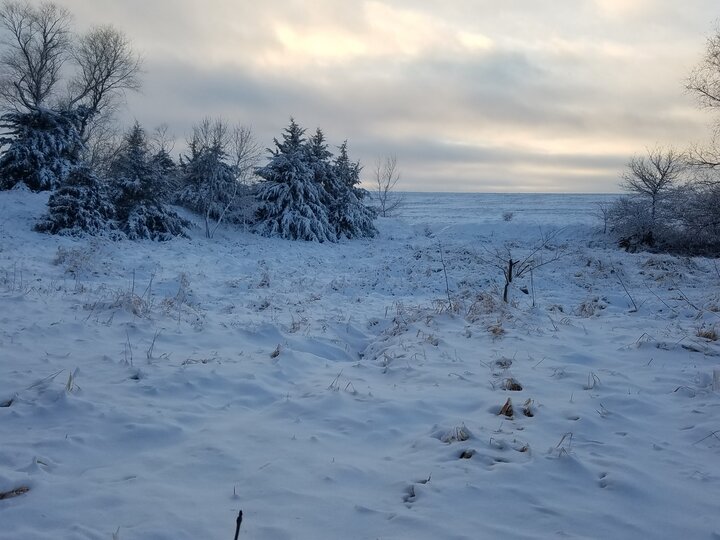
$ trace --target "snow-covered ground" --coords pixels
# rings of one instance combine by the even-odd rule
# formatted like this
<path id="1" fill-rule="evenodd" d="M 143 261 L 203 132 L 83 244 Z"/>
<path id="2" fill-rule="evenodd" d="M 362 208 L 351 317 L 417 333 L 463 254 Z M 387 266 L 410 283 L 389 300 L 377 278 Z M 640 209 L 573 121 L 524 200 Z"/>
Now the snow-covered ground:
<path id="1" fill-rule="evenodd" d="M 240 538 L 258 539 L 720 538 L 720 391 L 713 391 L 712 369 L 720 369 L 720 342 L 708 338 L 720 327 L 720 266 L 708 259 L 622 253 L 607 242 L 593 208 L 602 196 L 409 194 L 401 216 L 379 220 L 380 238 L 326 245 L 268 239 L 228 228 L 208 241 L 197 228 L 192 239 L 165 243 L 76 240 L 33 233 L 32 222 L 43 212 L 46 195 L 0 191 L 0 492 L 25 491 L 0 500 L 0 539 L 231 539 L 238 510 L 245 512 Z M 492 263 L 506 248 L 520 260 L 550 234 L 551 242 L 537 254 L 547 260 L 562 256 L 513 284 L 508 305 L 501 303 L 502 275 Z M 513 417 L 497 414 L 511 397 Z"/>

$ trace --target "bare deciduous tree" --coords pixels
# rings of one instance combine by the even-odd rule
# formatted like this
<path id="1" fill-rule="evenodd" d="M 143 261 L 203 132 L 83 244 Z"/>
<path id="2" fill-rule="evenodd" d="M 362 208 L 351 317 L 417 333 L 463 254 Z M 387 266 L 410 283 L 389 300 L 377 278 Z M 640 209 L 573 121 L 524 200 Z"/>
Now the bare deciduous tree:
<path id="1" fill-rule="evenodd" d="M 0 27 L 4 32 L 4 52 L 0 57 L 1 82 L 0 97 L 6 107 L 18 111 L 34 111 L 41 107 L 67 109 L 79 107 L 83 114 L 81 134 L 86 140 L 89 122 L 106 122 L 118 97 L 128 90 L 138 90 L 140 86 L 141 59 L 134 53 L 127 36 L 111 26 L 100 26 L 77 38 L 73 38 L 70 29 L 71 16 L 68 11 L 48 1 L 36 7 L 26 2 L 8 0 L 0 6 Z M 63 73 L 69 77 L 66 90 L 59 88 Z M 74 65 L 74 72 L 67 69 L 70 64 Z"/>
<path id="2" fill-rule="evenodd" d="M 96 115 L 113 106 L 116 99 L 128 90 L 135 91 L 140 88 L 139 76 L 141 68 L 141 58 L 133 52 L 129 41 L 123 33 L 110 26 L 101 26 L 92 30 L 80 38 L 72 50 L 72 56 L 79 69 L 76 75 L 70 82 L 71 94 L 70 105 L 84 105 L 88 110 L 88 122 L 91 116 Z"/>
<path id="3" fill-rule="evenodd" d="M 6 49 L 0 58 L 3 69 L 0 96 L 7 106 L 16 110 L 37 108 L 44 105 L 53 96 L 60 78 L 61 70 L 68 57 L 71 44 L 69 26 L 71 17 L 68 11 L 52 3 L 44 3 L 35 8 L 26 2 L 7 1 L 0 8 L 0 26 L 4 29 L 3 43 Z"/>
<path id="4" fill-rule="evenodd" d="M 169 155 L 173 151 L 175 144 L 175 136 L 169 132 L 169 126 L 165 123 L 162 124 L 154 128 L 150 137 L 150 141 L 154 151 L 157 153 L 163 152 Z"/>
<path id="5" fill-rule="evenodd" d="M 123 134 L 116 124 L 113 122 L 111 116 L 96 117 L 85 126 L 85 132 L 83 135 L 85 146 L 83 153 L 83 161 L 89 164 L 94 171 L 101 173 L 107 172 L 112 162 L 117 156 L 122 144 Z"/>
<path id="6" fill-rule="evenodd" d="M 377 160 L 374 172 L 375 186 L 375 191 L 374 195 L 377 199 L 378 203 L 378 213 L 383 217 L 389 216 L 401 206 L 403 201 L 402 196 L 395 191 L 395 187 L 400 178 L 400 174 L 397 163 L 397 156 L 391 155 Z"/>
<path id="7" fill-rule="evenodd" d="M 596 210 L 596 214 L 598 218 L 602 221 L 603 225 L 603 234 L 607 234 L 607 228 L 610 217 L 610 214 L 612 206 L 611 203 L 607 201 L 603 201 L 595 204 Z"/>
<path id="8" fill-rule="evenodd" d="M 658 202 L 674 185 L 687 165 L 683 154 L 673 149 L 665 149 L 657 147 L 648 151 L 647 156 L 633 157 L 628 164 L 628 169 L 622 176 L 621 187 L 633 193 L 649 198 L 651 206 L 651 221 L 655 222 Z"/>
<path id="9" fill-rule="evenodd" d="M 206 118 L 194 126 L 192 136 L 188 141 L 190 155 L 185 165 L 185 188 L 179 197 L 187 206 L 203 215 L 205 222 L 206 237 L 212 238 L 222 222 L 237 203 L 242 187 L 249 183 L 261 153 L 260 148 L 253 135 L 251 128 L 240 125 L 231 128 L 227 122 L 221 119 Z"/>
<path id="10" fill-rule="evenodd" d="M 512 252 L 511 246 L 507 245 L 493 249 L 485 248 L 487 256 L 482 258 L 483 262 L 500 270 L 504 278 L 503 297 L 505 303 L 509 302 L 509 289 L 514 280 L 530 275 L 534 307 L 535 303 L 534 280 L 533 272 L 538 268 L 557 261 L 567 254 L 561 247 L 553 246 L 553 242 L 564 229 L 560 229 L 547 234 L 541 234 L 540 241 L 528 250 L 523 256 L 516 259 Z M 524 288 L 523 292 L 530 294 L 528 290 Z"/>
<path id="11" fill-rule="evenodd" d="M 244 185 L 250 184 L 255 174 L 254 172 L 257 167 L 262 154 L 262 148 L 255 138 L 251 127 L 238 124 L 230 131 L 229 138 L 229 153 L 236 175 L 237 181 Z"/>
<path id="12" fill-rule="evenodd" d="M 705 108 L 716 109 L 720 108 L 720 27 L 718 27 L 713 35 L 707 40 L 705 53 L 699 64 L 694 68 L 686 82 L 686 89 L 696 96 L 701 107 Z M 715 128 L 714 137 L 708 146 L 693 146 L 689 152 L 688 160 L 693 167 L 712 169 L 720 168 L 720 123 Z"/>

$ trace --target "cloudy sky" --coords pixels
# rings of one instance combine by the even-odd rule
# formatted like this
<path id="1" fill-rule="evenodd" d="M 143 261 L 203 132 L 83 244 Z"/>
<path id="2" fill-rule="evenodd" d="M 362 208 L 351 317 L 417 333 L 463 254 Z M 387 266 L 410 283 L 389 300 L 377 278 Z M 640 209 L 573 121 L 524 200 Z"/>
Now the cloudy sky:
<path id="1" fill-rule="evenodd" d="M 307 129 L 322 127 L 333 144 L 349 138 L 351 154 L 363 162 L 367 181 L 378 156 L 396 154 L 401 171 L 401 189 L 419 191 L 617 192 L 618 176 L 630 156 L 657 144 L 681 146 L 708 138 L 711 117 L 684 90 L 684 80 L 701 57 L 707 37 L 715 29 L 720 12 L 717 0 L 314 0 L 91 0 L 56 0 L 73 12 L 78 30 L 107 22 L 125 31 L 145 60 L 143 93 L 129 97 L 126 115 L 150 128 L 164 122 L 181 140 L 203 116 L 217 116 L 251 125 L 263 145 L 268 147 L 292 116 Z"/>

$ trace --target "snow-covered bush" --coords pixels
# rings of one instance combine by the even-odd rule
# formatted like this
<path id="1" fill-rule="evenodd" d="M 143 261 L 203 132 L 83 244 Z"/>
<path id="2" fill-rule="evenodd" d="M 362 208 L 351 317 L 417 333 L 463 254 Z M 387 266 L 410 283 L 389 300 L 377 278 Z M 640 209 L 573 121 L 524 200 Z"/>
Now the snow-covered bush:
<path id="1" fill-rule="evenodd" d="M 80 132 L 83 115 L 80 110 L 56 111 L 43 108 L 39 108 L 28 112 L 13 112 L 5 114 L 0 118 L 0 127 L 6 131 L 0 139 L 0 145 L 6 147 L 0 157 L 0 189 L 10 189 L 19 184 L 24 184 L 33 191 L 52 190 L 65 183 L 68 177 L 78 165 L 80 154 L 84 147 Z"/>
<path id="2" fill-rule="evenodd" d="M 671 239 L 673 245 L 682 246 L 681 251 L 686 251 L 691 253 L 711 255 L 715 256 L 720 255 L 720 182 L 707 181 L 705 182 L 695 182 L 684 187 L 678 195 L 678 206 L 673 220 L 675 233 Z"/>
<path id="3" fill-rule="evenodd" d="M 608 211 L 608 220 L 611 230 L 618 239 L 620 246 L 633 251 L 640 246 L 650 246 L 654 245 L 653 223 L 651 217 L 649 206 L 642 200 L 635 197 L 624 196 L 618 198 L 610 207 Z"/>
<path id="4" fill-rule="evenodd" d="M 620 246 L 630 251 L 644 249 L 661 252 L 715 255 L 720 254 L 720 183 L 704 182 L 692 182 L 675 189 L 656 206 L 654 219 L 651 207 L 646 199 L 635 197 L 621 197 L 610 206 L 608 212 L 608 222 L 611 231 L 617 238 Z"/>
<path id="5" fill-rule="evenodd" d="M 115 208 L 113 204 L 106 184 L 101 180 L 86 166 L 73 168 L 64 185 L 51 195 L 48 202 L 48 213 L 34 226 L 37 231 L 63 235 L 74 236 L 90 235 L 95 236 L 106 235 L 117 237 L 119 233 L 115 219 Z"/>

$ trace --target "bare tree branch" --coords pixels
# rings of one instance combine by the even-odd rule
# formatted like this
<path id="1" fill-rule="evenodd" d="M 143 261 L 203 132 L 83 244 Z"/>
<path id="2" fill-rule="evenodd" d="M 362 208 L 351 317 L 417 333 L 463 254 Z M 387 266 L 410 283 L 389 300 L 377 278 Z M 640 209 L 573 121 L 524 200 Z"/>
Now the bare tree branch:
<path id="1" fill-rule="evenodd" d="M 233 163 L 233 167 L 236 173 L 237 181 L 245 185 L 249 184 L 254 176 L 254 172 L 263 153 L 262 148 L 255 138 L 251 127 L 238 124 L 231 131 L 229 135 L 229 147 L 228 152 Z"/>
<path id="2" fill-rule="evenodd" d="M 3 43 L 7 49 L 0 58 L 3 69 L 0 97 L 6 105 L 16 110 L 21 108 L 32 109 L 45 105 L 50 98 L 54 97 L 54 92 L 60 77 L 61 70 L 68 57 L 70 45 L 70 33 L 69 26 L 71 19 L 69 12 L 53 3 L 42 3 L 36 8 L 25 2 L 9 1 L 4 3 L 0 9 L 0 27 L 4 30 Z"/>
<path id="3" fill-rule="evenodd" d="M 155 153 L 165 153 L 170 155 L 174 148 L 175 144 L 175 136 L 169 133 L 169 127 L 165 122 L 155 128 L 152 133 L 150 139 L 151 144 Z"/>
<path id="4" fill-rule="evenodd" d="M 127 90 L 138 90 L 141 84 L 139 78 L 142 61 L 133 51 L 129 41 L 123 33 L 111 26 L 101 26 L 95 28 L 80 38 L 72 50 L 72 57 L 78 68 L 78 72 L 70 83 L 70 106 L 82 105 L 87 108 L 89 121 L 91 115 L 95 115 L 112 106 L 115 100 Z"/>
<path id="5" fill-rule="evenodd" d="M 699 65 L 694 69 L 686 82 L 686 89 L 692 93 L 694 93 L 703 107 L 720 107 L 720 27 L 715 34 L 708 39 L 705 54 Z"/>

